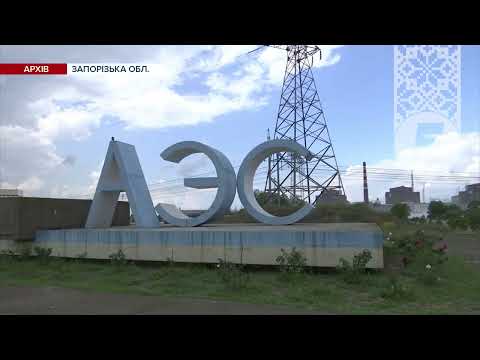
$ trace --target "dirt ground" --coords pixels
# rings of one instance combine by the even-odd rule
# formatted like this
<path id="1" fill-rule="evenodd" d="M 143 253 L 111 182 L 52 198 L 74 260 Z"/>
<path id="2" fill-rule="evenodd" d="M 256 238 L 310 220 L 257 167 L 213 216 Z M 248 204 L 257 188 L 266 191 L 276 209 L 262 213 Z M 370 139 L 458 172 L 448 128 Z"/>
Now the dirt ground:
<path id="1" fill-rule="evenodd" d="M 289 314 L 296 315 L 319 314 L 317 313 L 276 306 L 247 304 L 199 299 L 183 299 L 124 294 L 98 293 L 63 288 L 47 287 L 36 288 L 30 287 L 2 287 L 0 291 L 0 315 L 14 314 L 25 315 L 118 315 L 241 315 L 274 315 Z"/>

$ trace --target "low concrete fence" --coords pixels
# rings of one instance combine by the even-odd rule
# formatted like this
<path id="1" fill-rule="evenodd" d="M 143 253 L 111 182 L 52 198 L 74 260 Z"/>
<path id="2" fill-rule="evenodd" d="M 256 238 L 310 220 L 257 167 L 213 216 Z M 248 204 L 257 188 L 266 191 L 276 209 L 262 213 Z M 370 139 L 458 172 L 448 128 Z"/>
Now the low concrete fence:
<path id="1" fill-rule="evenodd" d="M 52 248 L 54 256 L 67 257 L 83 257 L 95 259 L 108 259 L 110 255 L 122 250 L 128 260 L 165 261 L 169 260 L 194 263 L 217 263 L 219 258 L 236 263 L 266 265 L 276 264 L 276 259 L 281 253 L 281 248 L 289 250 L 294 247 L 305 255 L 308 266 L 333 267 L 338 265 L 341 257 L 350 260 L 364 249 L 371 251 L 372 258 L 367 267 L 374 268 L 383 268 L 383 233 L 376 224 L 342 224 L 300 224 L 285 226 L 269 226 L 253 224 L 235 225 L 218 224 L 193 228 L 182 228 L 167 226 L 156 229 L 145 229 L 129 228 L 49 230 L 37 231 L 35 246 Z"/>
<path id="2" fill-rule="evenodd" d="M 6 239 L 15 240 L 33 240 L 35 235 L 35 230 L 46 229 L 55 229 L 78 228 L 84 227 L 91 204 L 93 200 L 75 199 L 66 199 L 23 197 L 10 197 L 8 198 L 0 198 L 0 242 Z M 129 225 L 130 221 L 130 210 L 129 203 L 125 201 L 118 201 L 113 220 L 113 226 L 118 226 Z"/>

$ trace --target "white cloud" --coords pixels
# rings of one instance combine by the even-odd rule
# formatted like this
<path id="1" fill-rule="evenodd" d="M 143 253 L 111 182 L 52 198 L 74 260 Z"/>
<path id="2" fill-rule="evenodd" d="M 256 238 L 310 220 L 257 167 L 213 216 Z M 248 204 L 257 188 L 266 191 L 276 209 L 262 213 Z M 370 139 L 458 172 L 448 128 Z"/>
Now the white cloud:
<path id="1" fill-rule="evenodd" d="M 41 179 L 36 176 L 32 176 L 24 181 L 18 185 L 18 188 L 23 191 L 24 195 L 30 195 L 41 189 L 43 187 L 44 183 Z"/>
<path id="2" fill-rule="evenodd" d="M 17 125 L 24 124 L 37 129 L 45 136 L 51 138 L 66 136 L 79 140 L 89 136 L 96 127 L 100 126 L 102 118 L 107 115 L 114 116 L 128 128 L 160 128 L 190 125 L 213 121 L 216 117 L 235 111 L 250 109 L 266 104 L 265 96 L 258 96 L 261 92 L 267 94 L 273 85 L 278 86 L 283 78 L 286 53 L 281 50 L 267 47 L 257 55 L 246 55 L 255 45 L 237 46 L 222 46 L 102 47 L 66 47 L 63 53 L 61 47 L 25 47 L 3 46 L 2 59 L 11 61 L 39 57 L 46 59 L 55 57 L 55 61 L 76 61 L 79 66 L 83 64 L 80 48 L 85 50 L 84 59 L 94 63 L 111 64 L 131 62 L 149 64 L 150 73 L 72 73 L 65 77 L 41 79 L 32 76 L 15 79 L 2 80 L 1 113 L 8 123 Z M 204 74 L 207 91 L 183 93 L 178 89 L 187 79 Z M 334 53 L 338 46 L 322 46 L 323 60 L 315 63 L 316 67 L 328 66 L 337 63 L 340 55 Z M 65 109 L 58 102 L 83 103 Z M 226 67 L 236 65 L 236 71 Z M 18 107 L 28 111 L 17 112 Z"/>
<path id="3" fill-rule="evenodd" d="M 55 145 L 47 138 L 37 131 L 18 126 L 0 126 L 0 134 L 2 146 L 1 163 L 2 174 L 7 180 L 3 179 L 16 186 L 33 177 L 39 177 L 47 175 L 56 167 L 62 164 L 64 159 L 56 153 Z"/>
<path id="4" fill-rule="evenodd" d="M 59 109 L 56 111 L 52 112 L 46 116 L 38 119 L 39 134 L 45 138 L 54 139 L 60 137 L 60 136 L 74 139 L 75 140 L 81 140 L 90 136 L 93 128 L 99 126 L 101 117 L 94 111 L 74 109 Z"/>
<path id="5" fill-rule="evenodd" d="M 209 173 L 204 176 L 215 176 L 215 169 L 213 164 L 209 158 L 205 154 L 199 153 L 197 154 L 193 154 L 182 160 L 178 165 L 176 173 L 181 177 L 191 177 L 198 176 L 198 174 L 204 174 Z"/>
<path id="6" fill-rule="evenodd" d="M 148 60 L 150 73 L 76 73 L 69 75 L 68 87 L 65 83 L 61 90 L 51 93 L 50 97 L 40 99 L 29 106 L 38 113 L 37 127 L 48 136 L 54 137 L 64 133 L 76 139 L 81 139 L 89 135 L 93 128 L 99 127 L 103 116 L 114 116 L 128 128 L 160 128 L 191 125 L 212 121 L 217 117 L 231 112 L 255 108 L 267 104 L 265 94 L 275 86 L 279 85 L 283 77 L 286 53 L 280 49 L 267 48 L 257 57 L 249 57 L 245 54 L 255 46 L 194 46 L 190 47 L 162 47 Z M 202 74 L 206 76 L 205 84 L 209 90 L 186 93 L 180 92 L 177 87 L 194 74 Z M 339 55 L 332 52 L 339 46 L 323 46 L 323 59 L 315 63 L 315 67 L 330 66 L 339 61 Z M 54 103 L 60 100 L 72 102 L 82 100 L 90 105 L 65 110 Z M 234 73 L 226 67 L 235 63 L 238 68 Z"/>
<path id="7" fill-rule="evenodd" d="M 266 74 L 266 81 L 271 84 L 277 86 L 281 85 L 285 74 L 286 56 L 286 52 L 276 48 L 267 47 L 259 53 L 257 60 L 265 70 Z M 314 56 L 313 68 L 320 68 L 334 65 L 340 61 L 340 55 L 337 51 L 344 46 L 342 45 L 317 45 L 320 47 L 322 56 L 320 60 L 319 55 Z"/>
<path id="8" fill-rule="evenodd" d="M 247 53 L 258 47 L 254 45 L 225 45 L 221 46 L 208 46 L 201 50 L 208 51 L 207 55 L 196 60 L 188 70 L 194 72 L 198 71 L 207 72 L 211 72 L 217 70 L 234 62 L 240 61 L 243 59 L 247 59 Z"/>
<path id="9" fill-rule="evenodd" d="M 92 199 L 95 192 L 100 175 L 103 164 L 103 162 L 99 163 L 95 170 L 91 171 L 88 175 L 88 183 L 85 185 L 78 185 L 74 186 L 70 184 L 59 184 L 58 182 L 46 184 L 44 185 L 49 185 L 44 187 L 43 191 L 46 195 L 50 197 L 69 198 Z"/>
<path id="10" fill-rule="evenodd" d="M 399 168 L 428 171 L 439 171 L 445 173 L 450 171 L 459 172 L 479 172 L 478 163 L 478 158 L 480 154 L 478 146 L 480 143 L 479 133 L 467 133 L 463 134 L 455 133 L 447 133 L 436 136 L 431 144 L 427 146 L 419 146 L 401 151 L 395 160 L 385 160 L 377 164 L 381 167 L 390 168 L 395 165 Z"/>
<path id="11" fill-rule="evenodd" d="M 205 83 L 211 90 L 225 94 L 237 96 L 244 99 L 255 94 L 266 93 L 275 87 L 281 86 L 285 74 L 286 58 L 286 51 L 276 48 L 266 47 L 263 49 L 259 50 L 258 54 L 252 54 L 250 58 L 242 57 L 239 61 L 242 65 L 240 69 L 232 73 L 227 74 L 220 70 L 212 73 L 207 79 Z M 319 68 L 334 65 L 340 60 L 340 55 L 335 51 L 342 46 L 320 45 L 322 52 L 322 59 L 315 58 L 313 64 L 313 68 Z M 265 103 L 264 98 L 257 96 L 258 104 L 261 105 Z M 248 49 L 245 49 L 245 55 Z"/>
<path id="12" fill-rule="evenodd" d="M 93 195 L 95 193 L 99 178 L 100 178 L 101 172 L 101 171 L 103 164 L 100 164 L 97 169 L 97 170 L 92 171 L 89 175 L 90 183 L 87 188 L 86 191 L 86 193 Z"/>
<path id="13" fill-rule="evenodd" d="M 192 191 L 185 192 L 176 199 L 177 206 L 183 209 L 190 209 L 201 210 L 209 208 L 213 202 L 217 192 L 217 189 L 192 189 Z"/>
<path id="14" fill-rule="evenodd" d="M 2 164 L 2 174 L 8 174 L 8 182 L 16 186 L 22 184 L 34 192 L 49 185 L 52 193 L 63 194 L 84 191 L 80 188 L 60 187 L 52 183 L 49 173 L 66 161 L 55 149 L 55 142 L 68 139 L 80 141 L 88 137 L 101 125 L 105 118 L 115 118 L 128 129 L 155 129 L 179 126 L 187 126 L 214 121 L 217 117 L 236 111 L 256 108 L 266 104 L 269 90 L 280 83 L 283 76 L 286 55 L 284 51 L 267 48 L 255 57 L 245 54 L 258 46 L 227 46 L 0 46 L 0 61 L 5 62 L 30 62 L 36 58 L 46 62 L 89 63 L 125 63 L 148 64 L 151 72 L 147 74 L 78 73 L 74 75 L 51 77 L 26 76 L 18 77 L 0 77 L 0 135 L 5 139 L 3 145 L 6 150 Z M 337 47 L 323 46 L 324 63 L 315 66 L 328 66 L 338 61 L 338 57 L 330 56 Z M 190 87 L 180 88 L 192 79 L 203 88 L 187 91 Z"/>

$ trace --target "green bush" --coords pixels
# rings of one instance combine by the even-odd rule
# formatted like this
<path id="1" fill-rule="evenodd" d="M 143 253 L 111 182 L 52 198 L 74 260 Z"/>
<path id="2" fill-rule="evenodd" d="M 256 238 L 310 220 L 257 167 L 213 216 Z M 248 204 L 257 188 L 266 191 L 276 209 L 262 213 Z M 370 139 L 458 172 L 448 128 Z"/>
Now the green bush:
<path id="1" fill-rule="evenodd" d="M 303 222 L 325 222 L 329 223 L 344 222 L 365 222 L 381 224 L 394 220 L 394 217 L 389 213 L 378 211 L 366 204 L 361 203 L 351 204 L 343 204 L 339 203 L 333 204 L 325 204 L 317 203 L 314 211 L 305 218 Z"/>
<path id="2" fill-rule="evenodd" d="M 340 260 L 340 264 L 338 268 L 345 282 L 351 284 L 356 284 L 361 283 L 363 279 L 363 275 L 366 271 L 366 266 L 372 258 L 372 253 L 368 250 L 364 250 L 360 253 L 355 255 L 351 264 L 347 259 L 341 258 Z"/>
<path id="3" fill-rule="evenodd" d="M 438 275 L 437 266 L 431 266 L 430 264 L 426 264 L 422 272 L 421 270 L 419 273 L 419 280 L 424 284 L 429 286 L 438 283 L 438 282 L 440 278 Z"/>
<path id="4" fill-rule="evenodd" d="M 473 231 L 480 230 L 480 201 L 472 201 L 468 206 L 467 210 L 463 210 L 456 205 L 452 204 L 448 205 L 443 203 L 440 201 L 432 201 L 429 206 L 429 218 L 433 221 L 440 223 L 446 222 L 449 228 L 453 230 L 459 229 L 460 230 L 468 230 L 469 226 Z"/>
<path id="5" fill-rule="evenodd" d="M 281 247 L 281 254 L 276 259 L 276 263 L 278 264 L 281 271 L 287 273 L 303 273 L 305 270 L 307 264 L 307 260 L 303 253 L 299 251 L 298 252 L 294 246 L 291 252 L 286 251 Z"/>
<path id="6" fill-rule="evenodd" d="M 37 246 L 35 246 L 33 250 L 34 250 L 34 254 L 38 257 L 36 258 L 42 262 L 47 262 L 50 257 L 52 253 L 52 248 L 45 248 Z"/>
<path id="7" fill-rule="evenodd" d="M 235 290 L 241 289 L 246 287 L 250 279 L 250 275 L 247 273 L 242 265 L 238 265 L 219 258 L 219 262 L 217 266 L 219 276 L 222 282 L 228 287 Z"/>
<path id="8" fill-rule="evenodd" d="M 30 244 L 26 243 L 22 243 L 18 245 L 16 253 L 17 253 L 19 261 L 20 260 L 25 260 L 29 259 L 32 255 L 32 249 Z"/>
<path id="9" fill-rule="evenodd" d="M 406 286 L 400 282 L 398 276 L 390 276 L 388 282 L 387 287 L 381 293 L 381 297 L 388 300 L 398 301 L 401 300 L 405 301 L 412 300 L 414 297 L 413 292 Z"/>
<path id="10" fill-rule="evenodd" d="M 408 205 L 406 204 L 401 203 L 393 205 L 390 211 L 392 215 L 403 221 L 407 221 L 410 214 L 410 209 Z"/>
<path id="11" fill-rule="evenodd" d="M 301 206 L 305 203 L 298 199 L 295 200 L 290 198 L 283 194 L 274 193 L 270 194 L 270 193 L 258 190 L 255 190 L 254 193 L 256 199 L 260 206 L 264 207 L 268 206 L 277 207 L 289 207 L 293 208 L 296 207 Z"/>
<path id="12" fill-rule="evenodd" d="M 77 254 L 76 257 L 78 259 L 86 259 L 88 255 L 88 253 L 86 252 L 82 252 L 84 253 Z"/>
<path id="13" fill-rule="evenodd" d="M 432 285 L 437 284 L 440 278 L 439 275 L 444 267 L 444 263 L 448 260 L 447 251 L 447 247 L 443 240 L 442 235 L 434 234 L 429 234 L 422 230 L 419 230 L 412 234 L 405 234 L 399 237 L 394 237 L 393 243 L 397 252 L 402 258 L 403 267 L 402 274 L 412 277 L 426 285 Z"/>
<path id="14" fill-rule="evenodd" d="M 447 220 L 447 225 L 448 225 L 450 229 L 455 230 L 457 229 L 462 230 L 467 230 L 469 226 L 469 220 L 467 217 L 461 216 L 457 216 L 451 215 Z"/>
<path id="15" fill-rule="evenodd" d="M 386 222 L 390 222 L 395 219 L 390 213 L 378 211 L 371 207 L 363 203 L 351 204 L 333 203 L 335 204 L 323 204 L 318 202 L 312 212 L 301 221 L 303 223 L 327 223 L 350 222 L 362 222 L 382 224 Z M 236 211 L 232 211 L 231 214 L 225 216 L 221 219 L 216 220 L 216 222 L 223 223 L 247 223 L 258 222 L 243 209 Z M 279 206 L 275 203 L 261 205 L 268 212 L 276 216 L 283 216 L 288 215 L 300 208 L 302 204 L 284 205 Z"/>
<path id="16" fill-rule="evenodd" d="M 16 255 L 15 252 L 9 249 L 8 250 L 4 250 L 0 251 L 0 256 L 11 257 L 15 256 Z"/>
<path id="17" fill-rule="evenodd" d="M 166 271 L 157 271 L 153 273 L 152 273 L 150 277 L 151 280 L 155 281 L 163 279 L 169 273 Z"/>
<path id="18" fill-rule="evenodd" d="M 441 201 L 431 201 L 428 208 L 428 218 L 434 220 L 438 220 L 443 219 L 447 211 L 447 208 L 445 204 Z"/>
<path id="19" fill-rule="evenodd" d="M 480 230 L 480 207 L 475 206 L 476 202 L 472 202 L 467 210 L 465 215 L 468 222 L 468 224 L 472 230 L 476 231 Z"/>
<path id="20" fill-rule="evenodd" d="M 421 261 L 423 267 L 427 264 L 441 264 L 447 260 L 446 251 L 447 248 L 445 244 L 439 245 L 443 239 L 441 236 L 435 235 L 427 234 L 422 230 L 417 230 L 415 233 L 398 236 L 392 236 L 391 240 L 395 248 L 402 257 L 402 261 L 405 268 L 412 263 Z"/>
<path id="21" fill-rule="evenodd" d="M 409 219 L 410 222 L 416 224 L 425 224 L 427 221 L 425 217 L 425 216 L 422 215 L 421 217 L 414 217 Z"/>
<path id="22" fill-rule="evenodd" d="M 117 265 L 126 265 L 127 263 L 127 261 L 125 255 L 122 250 L 123 249 L 119 249 L 116 253 L 113 253 L 109 255 L 109 257 L 111 261 L 112 264 Z"/>
<path id="23" fill-rule="evenodd" d="M 4 250 L 0 251 L 0 265 L 3 264 L 8 264 L 8 265 L 15 261 L 16 261 L 16 255 L 12 250 L 8 249 L 9 250 Z"/>
<path id="24" fill-rule="evenodd" d="M 444 220 L 448 220 L 448 219 L 453 217 L 454 218 L 458 217 L 463 216 L 464 213 L 462 209 L 456 205 L 452 204 L 448 205 L 446 205 L 446 211 L 443 217 Z"/>

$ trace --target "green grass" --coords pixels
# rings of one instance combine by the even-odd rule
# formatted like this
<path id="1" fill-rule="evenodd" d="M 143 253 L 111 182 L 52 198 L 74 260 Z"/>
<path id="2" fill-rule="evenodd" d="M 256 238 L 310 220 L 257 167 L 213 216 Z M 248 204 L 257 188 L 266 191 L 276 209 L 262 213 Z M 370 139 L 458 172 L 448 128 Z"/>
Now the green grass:
<path id="1" fill-rule="evenodd" d="M 205 298 L 250 303 L 284 305 L 330 313 L 367 314 L 431 314 L 480 313 L 480 272 L 459 258 L 452 258 L 438 271 L 441 281 L 436 284 L 428 286 L 422 283 L 415 275 L 415 270 L 397 274 L 400 283 L 407 287 L 410 295 L 405 298 L 386 299 L 381 296 L 390 288 L 388 272 L 373 272 L 363 275 L 361 283 L 351 285 L 344 282 L 340 274 L 335 271 L 285 276 L 274 270 L 251 270 L 250 279 L 245 288 L 233 289 L 222 282 L 215 267 L 203 265 L 158 265 L 141 266 L 132 264 L 116 266 L 106 262 L 78 261 L 55 258 L 43 263 L 35 258 L 20 260 L 4 256 L 0 258 L 0 286 L 55 286 L 105 292 L 197 298 Z"/>

